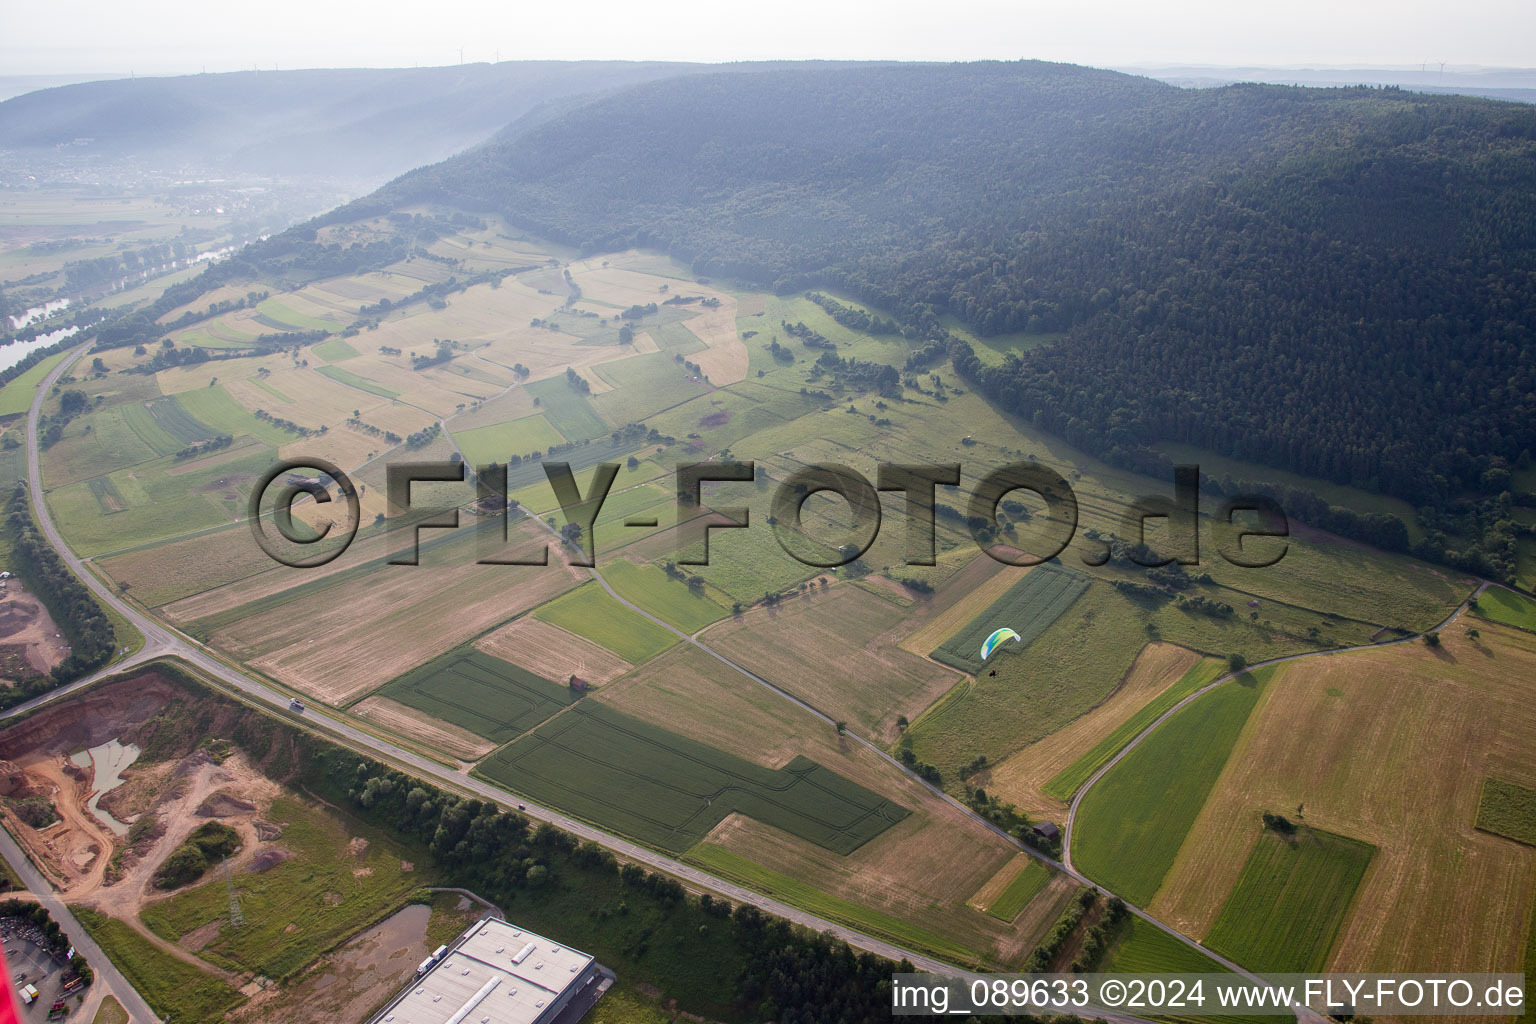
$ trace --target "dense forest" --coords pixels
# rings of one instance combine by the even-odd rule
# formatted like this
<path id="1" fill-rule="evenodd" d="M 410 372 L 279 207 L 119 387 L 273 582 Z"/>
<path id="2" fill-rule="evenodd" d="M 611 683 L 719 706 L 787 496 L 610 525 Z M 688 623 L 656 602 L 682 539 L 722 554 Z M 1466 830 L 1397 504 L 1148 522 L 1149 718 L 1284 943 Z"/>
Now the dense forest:
<path id="1" fill-rule="evenodd" d="M 1117 465 L 1143 467 L 1162 459 L 1153 446 L 1171 441 L 1408 499 L 1429 529 L 1416 553 L 1505 579 L 1511 576 L 1518 524 L 1510 515 L 1511 473 L 1528 465 L 1536 440 L 1536 107 L 1487 100 L 1366 88 L 1319 89 L 1250 85 L 1190 91 L 1119 73 L 1035 62 L 806 68 L 700 75 L 639 85 L 562 113 L 513 124 L 481 147 L 401 177 L 376 193 L 248 249 L 219 276 L 304 277 L 377 265 L 398 256 L 405 239 L 347 247 L 318 243 L 316 229 L 434 201 L 474 214 L 499 213 L 524 228 L 592 252 L 634 245 L 662 248 L 706 274 L 786 291 L 835 286 L 888 313 L 870 325 L 926 341 L 907 368 L 945 357 L 997 404 Z M 1024 331 L 1060 336 L 988 366 L 940 326 L 949 315 L 985 336 Z M 1323 507 L 1314 517 L 1360 527 L 1350 534 L 1405 547 L 1389 523 L 1354 523 Z"/>
<path id="2" fill-rule="evenodd" d="M 989 368 L 973 365 L 984 391 L 1005 407 L 1113 462 L 1133 464 L 1156 442 L 1176 442 L 1398 496 L 1439 511 L 1468 496 L 1494 498 L 1536 444 L 1536 109 L 1493 101 L 1382 90 L 1244 86 L 1188 91 L 1116 73 L 1030 62 L 1015 64 L 929 65 L 708 76 L 643 85 L 524 130 L 514 126 L 481 148 L 409 175 L 324 219 L 343 220 L 428 199 L 506 216 L 525 227 L 591 250 L 650 244 L 691 262 L 696 271 L 788 290 L 824 284 L 844 289 L 920 328 L 951 314 L 981 334 L 1058 331 L 1066 336 Z"/>

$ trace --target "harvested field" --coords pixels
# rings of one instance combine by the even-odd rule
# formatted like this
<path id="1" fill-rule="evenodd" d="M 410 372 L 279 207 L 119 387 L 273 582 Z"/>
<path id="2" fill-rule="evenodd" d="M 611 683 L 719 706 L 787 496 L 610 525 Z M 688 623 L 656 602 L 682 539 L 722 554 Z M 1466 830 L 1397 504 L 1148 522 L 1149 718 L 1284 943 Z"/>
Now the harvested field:
<path id="1" fill-rule="evenodd" d="M 544 678 L 559 681 L 576 675 L 595 687 L 619 677 L 634 668 L 630 663 L 592 642 L 531 616 L 523 616 L 476 641 L 474 646 L 490 655 L 520 666 Z"/>
<path id="2" fill-rule="evenodd" d="M 420 710 L 381 696 L 369 696 L 350 707 L 352 713 L 463 761 L 475 761 L 495 748 L 495 744 L 465 729 L 423 714 Z"/>
<path id="3" fill-rule="evenodd" d="M 1201 659 L 1197 653 L 1159 641 L 1144 648 L 1116 690 L 1101 704 L 1069 724 L 990 768 L 988 776 L 977 783 L 1035 815 L 1050 816 L 1061 814 L 1074 790 L 1140 729 L 1134 724 L 1145 716 L 1147 724 L 1157 716 L 1143 713 L 1162 704 L 1161 695 L 1184 695 L 1176 685 Z M 1057 784 L 1070 771 L 1071 781 Z M 1211 660 L 1212 673 L 1222 664 Z"/>
<path id="4" fill-rule="evenodd" d="M 841 584 L 826 590 L 816 589 L 772 608 L 754 609 L 708 630 L 708 645 L 837 719 L 856 723 L 878 741 L 891 742 L 897 738 L 897 716 L 913 718 L 963 677 L 898 646 L 898 640 L 908 627 L 907 609 L 860 588 Z"/>
<path id="5" fill-rule="evenodd" d="M 1295 663 L 1269 685 L 1151 909 L 1191 935 L 1208 933 L 1227 894 L 1235 888 L 1258 835 L 1253 822 L 1263 809 L 1290 814 L 1300 805 L 1303 824 L 1363 839 L 1377 848 L 1328 965 L 1331 970 L 1392 971 L 1429 970 L 1520 971 L 1525 923 L 1536 883 L 1536 850 L 1476 828 L 1485 778 L 1498 778 L 1536 789 L 1536 699 L 1536 635 L 1484 622 L 1479 639 L 1466 638 L 1460 622 L 1444 631 L 1439 649 L 1416 643 L 1341 653 Z"/>
<path id="6" fill-rule="evenodd" d="M 425 660 L 454 648 L 493 626 L 573 587 L 580 578 L 566 566 L 480 565 L 466 559 L 423 559 L 418 566 L 381 565 L 326 587 L 324 578 L 313 590 L 276 602 L 275 606 L 215 627 L 209 633 L 213 644 L 318 700 L 338 705 L 348 703 Z M 520 556 L 527 557 L 547 541 L 526 524 L 516 536 Z M 462 543 L 473 549 L 473 537 Z"/>
<path id="7" fill-rule="evenodd" d="M 1212 691 L 1174 715 L 1115 766 L 1082 800 L 1074 829 L 1074 862 L 1081 871 L 1137 906 L 1146 906 L 1157 893 L 1223 769 L 1275 669 L 1260 669 Z"/>

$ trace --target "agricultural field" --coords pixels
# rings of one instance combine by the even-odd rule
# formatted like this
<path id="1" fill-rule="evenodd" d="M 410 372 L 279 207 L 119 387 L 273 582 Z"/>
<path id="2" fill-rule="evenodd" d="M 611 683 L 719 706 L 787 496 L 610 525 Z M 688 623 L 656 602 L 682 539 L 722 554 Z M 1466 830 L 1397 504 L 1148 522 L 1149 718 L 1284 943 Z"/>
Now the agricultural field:
<path id="1" fill-rule="evenodd" d="M 376 694 L 418 710 L 437 719 L 451 723 L 500 745 L 522 735 L 579 699 L 568 686 L 547 680 L 472 648 L 459 648 L 416 668 L 384 685 Z"/>
<path id="2" fill-rule="evenodd" d="M 1111 695 L 1090 711 L 1006 759 L 990 766 L 976 782 L 1033 815 L 1060 820 L 1069 799 L 1087 778 L 1157 716 L 1205 682 L 1214 679 L 1223 664 L 1212 659 L 1203 661 L 1196 652 L 1158 641 L 1145 646 Z"/>
<path id="3" fill-rule="evenodd" d="M 900 919 L 881 913 L 847 900 L 821 892 L 791 877 L 766 868 L 725 848 L 705 842 L 691 849 L 684 859 L 718 876 L 738 883 L 831 920 L 838 921 L 865 932 L 958 963 L 976 963 L 980 958 L 975 951 Z"/>
<path id="4" fill-rule="evenodd" d="M 0 417 L 25 414 L 29 410 L 39 384 L 65 357 L 67 353 L 61 353 L 45 358 L 0 388 Z"/>
<path id="5" fill-rule="evenodd" d="M 1237 884 L 1203 943 L 1241 965 L 1267 972 L 1321 972 L 1375 851 L 1372 845 L 1303 826 L 1287 837 L 1267 829 L 1255 844 Z"/>
<path id="6" fill-rule="evenodd" d="M 846 856 L 738 814 L 726 817 L 708 837 L 708 841 L 825 893 L 855 902 L 962 942 L 998 965 L 1017 964 L 1031 949 L 1036 928 L 1006 924 L 969 905 L 974 894 L 1019 854 L 1017 847 L 939 798 L 910 775 L 863 746 L 838 736 L 832 726 L 690 646 L 679 646 L 587 698 L 774 770 L 803 755 L 913 810 L 912 814 Z M 1034 922 L 1033 907 L 1021 921 Z"/>
<path id="7" fill-rule="evenodd" d="M 520 617 L 475 641 L 476 648 L 501 660 L 513 663 L 541 677 L 558 681 L 576 674 L 590 685 L 600 686 L 629 672 L 634 666 L 591 641 L 529 615 Z"/>
<path id="8" fill-rule="evenodd" d="M 1477 828 L 1536 847 L 1536 790 L 1491 778 L 1485 781 L 1477 815 Z"/>
<path id="9" fill-rule="evenodd" d="M 586 700 L 531 733 L 496 752 L 478 766 L 475 772 L 497 783 L 670 852 L 681 853 L 699 841 L 727 815 L 739 812 L 843 855 L 853 851 L 911 813 L 802 755 L 779 769 L 769 769 Z"/>
<path id="10" fill-rule="evenodd" d="M 174 612 L 194 617 L 186 625 L 221 649 L 317 700 L 338 705 L 349 703 L 408 670 L 575 586 L 581 578 L 563 565 L 535 566 L 480 565 L 475 531 L 466 529 L 443 534 L 430 559 L 424 549 L 420 565 L 389 565 L 385 557 L 311 579 L 312 572 L 256 602 L 234 603 L 241 585 L 177 604 Z M 522 523 L 514 533 L 512 550 L 525 559 L 546 542 L 539 528 Z M 280 588 L 282 576 L 271 581 Z"/>
<path id="11" fill-rule="evenodd" d="M 982 642 L 996 629 L 1006 626 L 1020 634 L 1017 641 L 1006 641 L 997 653 L 1016 654 L 1024 650 L 1067 610 L 1088 587 L 1090 581 L 1081 574 L 1046 564 L 1037 567 L 996 602 L 932 652 L 935 659 L 970 674 L 979 674 L 984 666 L 979 653 Z"/>
<path id="12" fill-rule="evenodd" d="M 571 593 L 538 608 L 533 614 L 541 620 L 598 643 L 631 664 L 639 664 L 669 648 L 679 640 L 676 636 L 613 599 L 596 582 L 585 584 Z"/>
<path id="13" fill-rule="evenodd" d="M 1536 734 L 1536 702 L 1530 698 L 1536 674 L 1536 634 L 1482 621 L 1479 638 L 1465 635 L 1465 617 L 1443 631 L 1439 648 L 1414 642 L 1292 662 L 1259 694 L 1257 706 L 1149 910 L 1192 936 L 1210 933 L 1260 837 L 1254 821 L 1264 809 L 1283 814 L 1308 827 L 1349 836 L 1377 848 L 1329 959 L 1329 968 L 1376 971 L 1521 969 L 1526 918 L 1536 891 L 1536 850 L 1477 828 L 1487 778 L 1536 789 L 1536 763 L 1529 737 Z M 1223 685 L 1195 706 L 1228 689 Z"/>
<path id="14" fill-rule="evenodd" d="M 332 365 L 318 367 L 319 373 L 349 387 L 354 388 L 384 398 L 399 398 L 401 393 L 344 368 Z"/>
<path id="15" fill-rule="evenodd" d="M 1186 697 L 1212 682 L 1223 673 L 1226 665 L 1214 659 L 1202 659 L 1192 667 L 1082 756 L 1049 780 L 1044 789 L 1047 794 L 1065 802 L 1086 782 L 1088 778 L 1130 741 L 1160 716 Z"/>
<path id="16" fill-rule="evenodd" d="M 691 635 L 726 616 L 729 612 L 702 592 L 695 594 L 684 582 L 670 577 L 660 568 L 652 564 L 638 565 L 621 557 L 602 562 L 601 574 L 620 596 L 684 632 Z"/>
<path id="17" fill-rule="evenodd" d="M 1002 920 L 1013 921 L 1051 879 L 1051 871 L 1038 860 L 1029 857 L 1002 891 L 987 907 L 987 913 Z"/>
<path id="18" fill-rule="evenodd" d="M 889 743 L 897 739 L 897 716 L 914 717 L 962 678 L 956 673 L 898 647 L 899 638 L 910 626 L 907 609 L 859 587 L 840 583 L 829 588 L 814 588 L 771 608 L 751 610 L 709 630 L 704 637 L 709 646 L 836 719 L 849 721 L 864 733 Z"/>
<path id="19" fill-rule="evenodd" d="M 1259 669 L 1218 688 L 1181 710 L 1127 755 L 1082 799 L 1073 833 L 1073 861 L 1082 872 L 1137 906 L 1146 906 L 1158 891 L 1258 702 L 1276 669 Z"/>
<path id="20" fill-rule="evenodd" d="M 1536 631 L 1536 600 L 1502 587 L 1492 586 L 1478 596 L 1476 614 L 1487 619 L 1527 630 Z"/>
<path id="21" fill-rule="evenodd" d="M 548 421 L 544 415 L 538 414 L 494 425 L 465 430 L 454 429 L 453 438 L 470 467 L 508 462 L 512 456 L 526 457 L 536 451 L 541 452 L 553 445 L 563 444 L 566 440 Z"/>

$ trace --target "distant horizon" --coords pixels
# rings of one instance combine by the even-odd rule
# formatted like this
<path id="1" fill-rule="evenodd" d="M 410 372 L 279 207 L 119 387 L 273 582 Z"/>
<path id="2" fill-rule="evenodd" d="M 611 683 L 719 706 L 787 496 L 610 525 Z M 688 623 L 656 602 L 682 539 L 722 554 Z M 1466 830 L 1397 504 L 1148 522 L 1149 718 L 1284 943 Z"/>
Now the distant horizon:
<path id="1" fill-rule="evenodd" d="M 266 73 L 277 71 L 399 70 L 522 63 L 669 63 L 724 66 L 755 63 L 973 63 L 1023 61 L 1037 61 L 1113 71 L 1209 70 L 1214 71 L 1317 72 L 1367 71 L 1433 75 L 1443 73 L 1439 62 L 1383 63 L 1328 63 L 1308 61 L 1281 63 L 1169 61 L 1161 60 L 1106 63 L 1023 56 L 1011 58 L 983 57 L 966 58 L 826 57 L 771 57 L 709 60 L 638 57 L 611 58 L 589 57 L 531 57 L 407 64 L 363 63 L 318 63 L 299 66 L 236 66 L 182 70 L 149 71 L 93 69 L 0 73 L 0 82 L 31 79 L 113 80 L 129 78 L 168 78 L 212 74 Z M 1524 65 L 1444 64 L 1444 75 L 1525 74 L 1536 76 L 1536 63 Z"/>
<path id="2" fill-rule="evenodd" d="M 245 70 L 441 66 L 509 60 L 644 60 L 719 63 L 781 59 L 936 61 L 1033 58 L 1098 67 L 1207 65 L 1225 67 L 1407 69 L 1428 64 L 1501 69 L 1527 67 L 1536 35 L 1536 7 L 1523 0 L 1468 0 L 1454 7 L 1430 0 L 1298 0 L 1281 8 L 1238 6 L 1218 0 L 1179 0 L 1155 6 L 1129 0 L 1090 0 L 1070 5 L 1014 0 L 955 0 L 941 9 L 920 0 L 892 0 L 875 20 L 863 6 L 814 0 L 786 0 L 770 12 L 723 8 L 706 0 L 655 0 L 647 4 L 592 0 L 574 20 L 565 10 L 473 0 L 441 0 L 427 14 L 401 0 L 381 0 L 362 15 L 351 5 L 312 0 L 269 0 L 259 5 L 213 12 L 191 0 L 150 0 L 131 6 L 92 0 L 61 0 L 52 4 L 13 5 L 5 14 L 0 63 L 11 75 L 101 74 L 155 76 Z"/>

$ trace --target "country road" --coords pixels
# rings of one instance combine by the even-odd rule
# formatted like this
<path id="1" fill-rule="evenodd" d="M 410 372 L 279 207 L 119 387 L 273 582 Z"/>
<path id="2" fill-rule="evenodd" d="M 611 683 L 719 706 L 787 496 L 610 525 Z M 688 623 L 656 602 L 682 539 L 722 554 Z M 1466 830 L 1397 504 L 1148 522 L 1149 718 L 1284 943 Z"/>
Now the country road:
<path id="1" fill-rule="evenodd" d="M 1417 633 L 1363 647 L 1341 648 L 1284 656 L 1249 665 L 1242 672 L 1228 673 L 1187 696 L 1165 712 L 1139 733 L 1114 756 L 1094 773 L 1074 795 L 1063 831 L 1062 860 L 1071 871 L 1071 843 L 1075 821 L 1081 802 L 1096 783 L 1171 717 L 1192 702 L 1216 688 L 1255 670 L 1310 658 L 1346 655 L 1355 652 L 1414 642 L 1422 639 L 1425 633 Z M 1439 632 L 1451 625 L 1491 583 L 1480 581 L 1473 591 L 1443 621 L 1427 632 Z"/>
<path id="2" fill-rule="evenodd" d="M 357 728 L 316 708 L 305 714 L 306 724 L 347 746 L 393 764 L 449 790 L 462 792 L 554 825 L 578 837 L 595 841 L 618 855 L 740 903 L 746 903 L 816 931 L 830 933 L 852 945 L 893 961 L 908 960 L 920 971 L 953 974 L 958 967 L 827 920 L 725 880 L 555 811 L 517 798 L 506 792 Z M 289 696 L 215 658 L 200 643 L 144 615 L 97 578 L 63 541 L 44 502 L 37 435 L 42 403 L 56 381 L 89 344 L 75 348 L 40 384 L 28 414 L 28 482 L 37 525 L 69 567 L 107 605 L 120 614 L 144 635 L 145 644 L 138 652 L 86 678 L 0 713 L 0 722 L 77 691 L 97 681 L 159 657 L 175 656 L 250 700 L 287 716 Z M 156 1021 L 147 1006 L 115 968 L 110 968 L 114 991 L 130 993 L 135 1007 L 129 1007 L 133 1021 Z M 1141 1019 L 1117 1013 L 1096 1012 L 1099 1017 L 1122 1024 L 1134 1024 Z"/>
<path id="3" fill-rule="evenodd" d="M 812 929 L 831 933 L 854 946 L 893 960 L 907 959 L 922 971 L 951 974 L 963 969 L 808 913 L 550 809 L 516 798 L 506 791 L 359 728 L 319 707 L 305 713 L 305 725 L 351 748 L 387 762 L 445 788 L 490 801 L 598 843 L 622 857 L 676 877 L 686 883 L 759 908 Z M 69 365 L 89 347 L 88 343 L 72 351 L 39 386 L 28 415 L 27 453 L 29 489 L 37 525 L 66 563 L 100 599 L 144 634 L 144 648 L 119 662 L 88 677 L 0 713 L 0 722 L 64 697 L 104 678 L 160 657 L 175 656 L 248 701 L 289 717 L 288 694 L 251 676 L 213 654 L 199 642 L 139 611 L 93 574 L 63 541 L 44 502 L 37 437 L 42 401 Z M 936 796 L 1032 856 L 1084 885 L 1099 885 L 1071 866 L 1071 843 L 1076 814 L 1084 794 L 1171 715 L 1211 689 L 1236 677 L 1231 673 L 1197 691 L 1158 718 L 1090 778 L 1073 798 L 1063 833 L 1063 857 L 1059 862 L 1018 841 L 939 788 L 919 779 Z M 620 596 L 595 568 L 591 574 L 613 599 L 735 671 L 834 727 L 833 718 L 709 647 L 700 637 L 676 629 Z M 1257 980 L 1257 975 L 1213 952 L 1138 907 L 1129 906 L 1133 914 L 1238 975 Z M 1344 655 L 1355 648 L 1295 654 L 1250 666 L 1256 668 L 1314 657 Z M 880 746 L 850 731 L 846 734 L 905 773 L 905 769 Z M 1140 1019 L 1112 1011 L 1089 1010 L 1102 1019 L 1129 1024 Z M 134 1020 L 154 1020 L 135 993 L 136 1010 L 129 1006 Z M 1468 607 L 1465 600 L 1441 625 L 1447 625 Z M 1388 642 L 1412 642 L 1417 635 Z M 1471 596 L 1481 593 L 1488 584 L 1482 583 Z"/>

